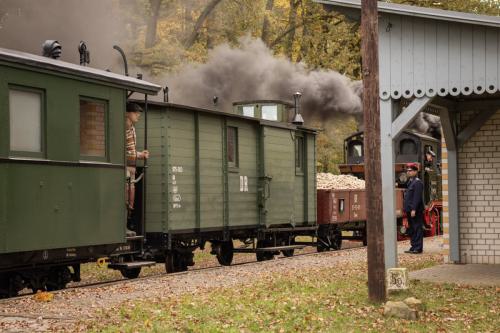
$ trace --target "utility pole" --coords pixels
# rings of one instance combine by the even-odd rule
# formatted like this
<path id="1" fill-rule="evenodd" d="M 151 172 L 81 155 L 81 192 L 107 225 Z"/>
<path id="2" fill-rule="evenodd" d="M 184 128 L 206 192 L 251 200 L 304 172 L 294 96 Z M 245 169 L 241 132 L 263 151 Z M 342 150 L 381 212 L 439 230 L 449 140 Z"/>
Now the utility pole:
<path id="1" fill-rule="evenodd" d="M 370 300 L 374 302 L 384 302 L 386 298 L 385 273 L 383 216 L 380 135 L 379 75 L 378 42 L 378 19 L 377 0 L 361 0 L 361 41 L 363 88 L 364 136 L 364 157 L 366 188 L 367 218 L 366 224 L 367 228 L 368 278 L 368 291 Z"/>

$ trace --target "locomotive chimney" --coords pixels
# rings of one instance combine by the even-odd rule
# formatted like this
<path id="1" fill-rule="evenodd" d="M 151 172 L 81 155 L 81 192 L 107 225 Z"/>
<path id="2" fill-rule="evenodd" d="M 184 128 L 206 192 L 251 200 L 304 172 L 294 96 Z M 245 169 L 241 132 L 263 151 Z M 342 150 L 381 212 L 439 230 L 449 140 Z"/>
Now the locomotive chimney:
<path id="1" fill-rule="evenodd" d="M 60 43 L 58 41 L 54 40 L 47 40 L 43 43 L 42 48 L 43 52 L 43 56 L 48 57 L 53 59 L 57 59 L 60 58 L 62 51 L 62 47 Z"/>
<path id="2" fill-rule="evenodd" d="M 301 94 L 300 92 L 296 92 L 293 96 L 294 97 L 295 111 L 295 115 L 293 119 L 292 123 L 296 125 L 303 125 L 304 121 L 300 113 L 300 102 Z"/>
<path id="3" fill-rule="evenodd" d="M 80 65 L 83 66 L 87 66 L 90 62 L 90 54 L 84 41 L 81 41 L 79 44 L 78 49 L 80 56 Z"/>
<path id="4" fill-rule="evenodd" d="M 168 103 L 169 101 L 169 87 L 167 86 L 166 85 L 163 89 L 164 98 L 164 102 Z"/>

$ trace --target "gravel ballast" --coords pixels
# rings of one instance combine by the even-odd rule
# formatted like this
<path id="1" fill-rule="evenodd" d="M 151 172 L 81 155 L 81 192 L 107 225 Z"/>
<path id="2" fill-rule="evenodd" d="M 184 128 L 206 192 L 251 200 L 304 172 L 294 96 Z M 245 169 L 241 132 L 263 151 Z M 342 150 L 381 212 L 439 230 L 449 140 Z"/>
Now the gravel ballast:
<path id="1" fill-rule="evenodd" d="M 322 268 L 334 268 L 341 269 L 343 265 L 347 265 L 366 261 L 366 247 L 342 251 L 330 252 L 248 264 L 230 267 L 218 267 L 213 269 L 193 271 L 181 274 L 156 276 L 145 279 L 129 280 L 118 284 L 88 288 L 72 289 L 55 293 L 53 300 L 45 303 L 37 301 L 31 296 L 16 299 L 4 300 L 0 301 L 0 331 L 13 332 L 70 331 L 85 330 L 85 326 L 78 326 L 78 324 L 94 318 L 98 315 L 100 310 L 118 306 L 128 301 L 144 299 L 160 299 L 188 293 L 197 293 L 209 289 L 221 287 L 225 288 L 252 284 L 270 275 L 297 270 L 302 270 Z M 430 238 L 425 240 L 424 255 L 435 255 L 441 251 L 441 238 Z M 398 247 L 400 252 L 407 249 L 409 242 L 401 242 Z"/>

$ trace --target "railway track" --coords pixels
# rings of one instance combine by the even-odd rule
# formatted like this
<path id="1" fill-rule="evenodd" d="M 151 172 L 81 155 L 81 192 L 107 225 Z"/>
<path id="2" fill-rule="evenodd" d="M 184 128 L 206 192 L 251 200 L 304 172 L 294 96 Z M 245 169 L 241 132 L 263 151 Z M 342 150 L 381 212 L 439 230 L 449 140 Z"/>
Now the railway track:
<path id="1" fill-rule="evenodd" d="M 219 270 L 233 267 L 250 265 L 255 264 L 262 264 L 270 261 L 269 260 L 263 261 L 251 260 L 253 261 L 249 261 L 234 263 L 229 266 L 215 265 L 217 266 L 202 267 L 190 269 L 186 271 L 173 273 L 155 273 L 133 279 L 122 278 L 104 281 L 95 282 L 73 286 L 70 286 L 64 289 L 53 291 L 50 292 L 56 295 L 65 291 L 90 288 L 96 288 L 116 285 L 122 283 L 133 283 L 167 276 L 172 277 L 196 273 L 201 272 Z M 365 247 L 366 246 L 356 246 L 334 251 L 316 252 L 294 254 L 294 255 L 290 257 L 280 256 L 275 258 L 274 260 L 292 260 L 297 257 L 316 256 L 334 252 L 337 253 L 350 251 Z M 26 293 L 13 297 L 2 299 L 0 299 L 0 304 L 15 300 L 21 300 L 27 298 L 33 297 L 34 293 Z M 38 318 L 41 316 L 20 315 L 16 314 L 2 313 L 0 311 L 0 317 L 15 317 Z M 62 318 L 52 318 L 55 319 L 64 319 Z M 52 319 L 47 317 L 46 319 Z"/>

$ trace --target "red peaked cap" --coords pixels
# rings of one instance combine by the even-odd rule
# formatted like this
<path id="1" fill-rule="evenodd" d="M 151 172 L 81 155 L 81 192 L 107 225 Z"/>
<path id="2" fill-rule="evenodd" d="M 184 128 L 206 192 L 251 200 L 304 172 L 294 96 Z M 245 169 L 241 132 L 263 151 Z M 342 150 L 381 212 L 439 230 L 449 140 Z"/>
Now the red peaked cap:
<path id="1" fill-rule="evenodd" d="M 416 163 L 407 163 L 406 165 L 406 169 L 409 170 L 411 170 L 418 171 L 419 167 L 418 169 L 418 164 Z"/>

